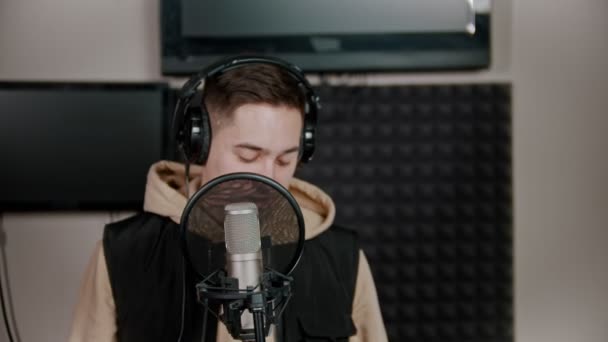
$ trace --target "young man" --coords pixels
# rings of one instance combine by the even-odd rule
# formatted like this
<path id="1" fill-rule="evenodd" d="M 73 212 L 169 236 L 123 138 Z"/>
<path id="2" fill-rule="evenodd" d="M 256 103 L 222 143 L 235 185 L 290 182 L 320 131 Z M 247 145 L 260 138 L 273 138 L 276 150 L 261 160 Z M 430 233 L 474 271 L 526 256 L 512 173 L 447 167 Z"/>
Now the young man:
<path id="1" fill-rule="evenodd" d="M 207 159 L 203 165 L 193 165 L 190 170 L 190 180 L 185 182 L 185 165 L 167 161 L 155 163 L 149 171 L 144 202 L 144 213 L 106 227 L 103 241 L 98 244 L 85 275 L 70 337 L 70 342 L 151 341 L 185 341 L 200 340 L 201 305 L 197 304 L 190 285 L 184 301 L 182 293 L 181 253 L 179 243 L 179 222 L 188 197 L 211 179 L 231 172 L 253 172 L 273 179 L 288 189 L 298 202 L 304 214 L 306 239 L 303 256 L 293 275 L 295 282 L 309 293 L 295 292 L 284 315 L 282 337 L 270 336 L 266 341 L 356 341 L 381 342 L 387 339 L 369 266 L 352 233 L 334 226 L 335 207 L 331 198 L 317 187 L 293 177 L 298 164 L 306 101 L 299 84 L 283 67 L 266 63 L 254 63 L 240 66 L 206 80 L 203 100 L 210 116 L 212 138 Z M 233 341 L 222 324 L 211 318 L 205 341 Z"/>

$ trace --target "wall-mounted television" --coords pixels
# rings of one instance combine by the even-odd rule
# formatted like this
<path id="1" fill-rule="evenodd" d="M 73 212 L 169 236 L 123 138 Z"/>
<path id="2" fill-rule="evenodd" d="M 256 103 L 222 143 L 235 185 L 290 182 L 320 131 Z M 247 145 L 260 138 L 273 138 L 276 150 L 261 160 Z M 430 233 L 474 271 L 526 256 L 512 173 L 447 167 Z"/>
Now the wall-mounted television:
<path id="1" fill-rule="evenodd" d="M 322 72 L 373 71 L 404 71 L 474 69 L 487 68 L 490 62 L 490 0 L 441 0 L 437 1 L 419 0 L 337 0 L 333 1 L 317 0 L 300 1 L 264 0 L 241 1 L 237 0 L 210 1 L 205 0 L 161 0 L 162 52 L 162 70 L 165 75 L 179 75 L 193 73 L 221 57 L 237 54 L 264 54 L 280 57 L 298 65 L 306 71 Z"/>
<path id="2" fill-rule="evenodd" d="M 167 85 L 160 83 L 116 83 L 0 82 L 0 156 L 2 163 L 0 170 L 0 211 L 91 209 L 109 210 L 116 209 L 141 209 L 147 172 L 151 164 L 167 155 L 166 128 L 170 118 L 170 97 Z"/>

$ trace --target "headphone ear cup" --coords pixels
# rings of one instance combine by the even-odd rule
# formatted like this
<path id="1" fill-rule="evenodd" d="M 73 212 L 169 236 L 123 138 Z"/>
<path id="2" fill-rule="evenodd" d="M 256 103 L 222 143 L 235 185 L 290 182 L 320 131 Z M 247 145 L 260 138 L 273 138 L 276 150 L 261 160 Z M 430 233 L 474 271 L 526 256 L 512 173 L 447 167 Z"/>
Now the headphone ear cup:
<path id="1" fill-rule="evenodd" d="M 194 98 L 186 99 L 187 103 L 184 107 L 182 127 L 178 136 L 178 142 L 183 150 L 185 159 L 190 163 L 198 164 L 202 164 L 206 163 L 208 157 L 211 140 L 211 133 L 209 117 L 205 109 L 197 104 L 200 97 L 195 95 Z"/>
<path id="2" fill-rule="evenodd" d="M 207 113 L 198 106 L 193 106 L 189 111 L 188 119 L 186 122 L 185 132 L 187 135 L 185 138 L 186 145 L 184 149 L 186 153 L 186 157 L 190 163 L 201 164 L 205 164 L 208 157 L 211 140 L 211 132 L 210 125 Z"/>
<path id="3" fill-rule="evenodd" d="M 307 91 L 306 97 L 307 101 L 305 108 L 305 112 L 301 142 L 301 148 L 300 163 L 306 163 L 311 161 L 314 154 L 315 148 L 317 117 L 318 111 L 320 107 L 319 97 L 315 95 L 311 87 L 305 87 Z"/>
<path id="4" fill-rule="evenodd" d="M 302 134 L 300 145 L 301 146 L 300 153 L 300 162 L 305 163 L 309 162 L 312 158 L 315 148 L 315 130 L 314 125 L 309 125 L 311 124 L 305 121 L 305 127 Z"/>
<path id="5" fill-rule="evenodd" d="M 199 139 L 200 145 L 200 155 L 197 161 L 198 164 L 204 165 L 207 161 L 209 154 L 211 145 L 212 137 L 212 133 L 209 116 L 205 108 L 200 108 L 200 135 Z"/>

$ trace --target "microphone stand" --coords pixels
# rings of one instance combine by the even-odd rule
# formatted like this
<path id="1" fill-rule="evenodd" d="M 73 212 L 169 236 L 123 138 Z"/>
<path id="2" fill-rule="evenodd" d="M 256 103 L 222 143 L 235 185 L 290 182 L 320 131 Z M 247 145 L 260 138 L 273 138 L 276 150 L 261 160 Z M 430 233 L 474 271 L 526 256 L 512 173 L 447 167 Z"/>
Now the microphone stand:
<path id="1" fill-rule="evenodd" d="M 259 311 L 253 313 L 254 318 L 255 340 L 257 342 L 265 342 L 265 337 L 263 324 L 263 312 Z"/>
<path id="2" fill-rule="evenodd" d="M 265 303 L 266 301 L 264 297 L 263 293 L 252 293 L 250 301 L 250 307 L 253 314 L 254 322 L 255 342 L 265 342 L 265 330 L 264 325 Z"/>

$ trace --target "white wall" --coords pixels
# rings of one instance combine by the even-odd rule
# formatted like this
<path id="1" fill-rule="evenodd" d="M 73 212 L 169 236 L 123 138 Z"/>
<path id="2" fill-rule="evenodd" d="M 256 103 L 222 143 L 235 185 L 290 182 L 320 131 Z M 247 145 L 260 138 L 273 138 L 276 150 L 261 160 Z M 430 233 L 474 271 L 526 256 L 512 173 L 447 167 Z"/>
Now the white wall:
<path id="1" fill-rule="evenodd" d="M 1 0 L 0 5 L 0 79 L 35 80 L 153 80 L 160 78 L 159 8 L 157 0 Z"/>
<path id="2" fill-rule="evenodd" d="M 521 341 L 608 341 L 608 192 L 608 114 L 608 0 L 567 1 L 516 0 L 514 7 L 513 67 L 514 91 L 514 141 L 516 297 L 516 332 Z"/>
<path id="3" fill-rule="evenodd" d="M 493 23 L 493 65 L 488 71 L 429 74 L 382 74 L 332 78 L 337 83 L 398 84 L 445 82 L 510 81 L 514 83 L 514 151 L 516 341 L 521 342 L 604 342 L 608 340 L 608 249 L 603 246 L 608 240 L 608 161 L 603 150 L 607 143 L 604 132 L 608 130 L 608 36 L 608 0 L 495 0 Z M 1 0 L 0 5 L 0 80 L 156 80 L 160 78 L 158 11 L 156 0 Z M 6 231 L 6 248 L 14 307 L 22 341 L 65 341 L 81 275 L 94 244 L 101 236 L 103 224 L 110 220 L 110 213 L 75 213 L 4 213 L 0 227 Z M 0 342 L 5 340 L 4 329 L 0 324 Z"/>

